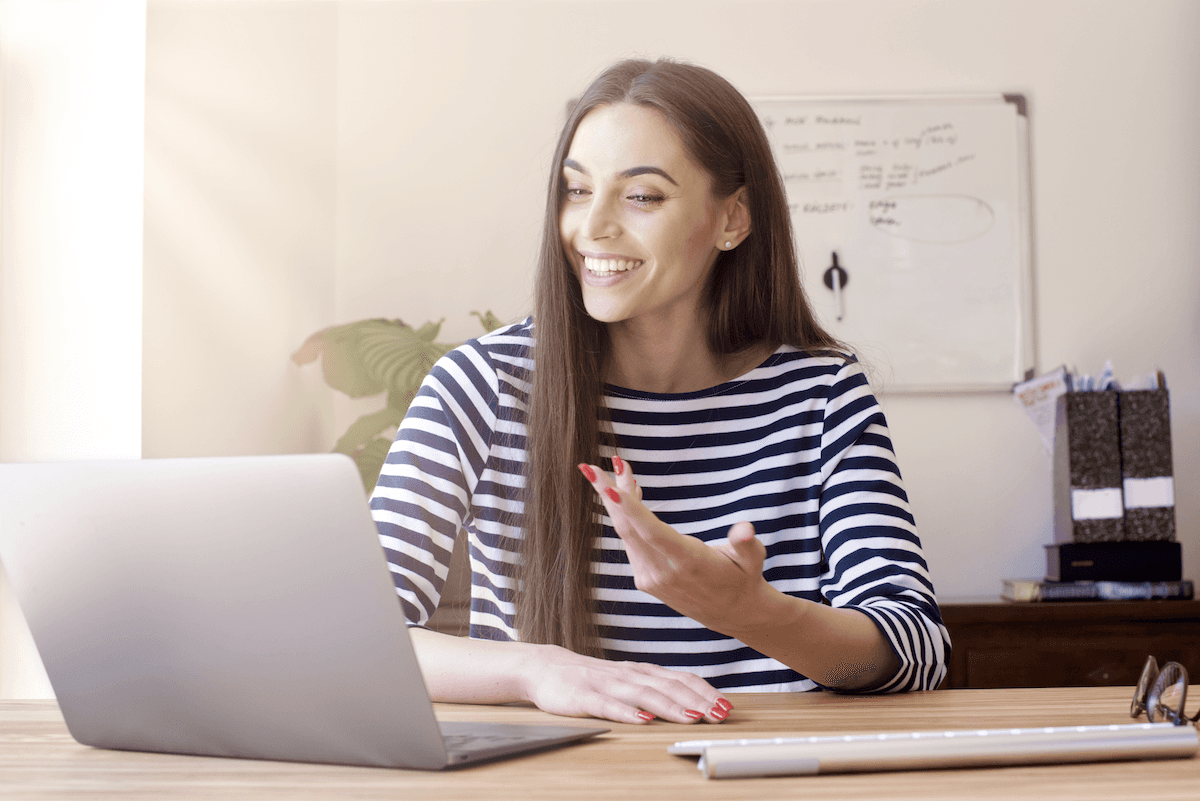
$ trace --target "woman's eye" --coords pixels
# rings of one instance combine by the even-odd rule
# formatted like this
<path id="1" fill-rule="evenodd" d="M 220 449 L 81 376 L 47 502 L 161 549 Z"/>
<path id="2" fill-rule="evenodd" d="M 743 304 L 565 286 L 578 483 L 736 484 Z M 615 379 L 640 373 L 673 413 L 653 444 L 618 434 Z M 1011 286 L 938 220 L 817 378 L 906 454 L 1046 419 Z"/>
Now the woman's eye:
<path id="1" fill-rule="evenodd" d="M 568 187 L 565 191 L 565 196 L 568 201 L 577 202 L 588 197 L 591 193 L 588 189 L 581 187 Z"/>
<path id="2" fill-rule="evenodd" d="M 659 204 L 666 200 L 664 196 L 656 194 L 638 193 L 633 193 L 626 198 L 638 206 L 650 206 Z"/>

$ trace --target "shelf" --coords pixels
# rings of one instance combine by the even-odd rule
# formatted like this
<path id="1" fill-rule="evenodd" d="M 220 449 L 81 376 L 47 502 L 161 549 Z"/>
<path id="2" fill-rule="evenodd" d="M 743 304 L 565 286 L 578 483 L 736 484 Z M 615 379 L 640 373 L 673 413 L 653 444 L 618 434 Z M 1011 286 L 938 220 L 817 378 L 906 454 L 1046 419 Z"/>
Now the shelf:
<path id="1" fill-rule="evenodd" d="M 1200 601 L 1150 601 L 1013 603 L 995 597 L 943 598 L 939 604 L 953 644 L 949 674 L 943 688 L 1062 687 L 1135 685 L 1147 655 L 1154 654 L 1161 664 L 1172 659 L 1200 672 Z"/>

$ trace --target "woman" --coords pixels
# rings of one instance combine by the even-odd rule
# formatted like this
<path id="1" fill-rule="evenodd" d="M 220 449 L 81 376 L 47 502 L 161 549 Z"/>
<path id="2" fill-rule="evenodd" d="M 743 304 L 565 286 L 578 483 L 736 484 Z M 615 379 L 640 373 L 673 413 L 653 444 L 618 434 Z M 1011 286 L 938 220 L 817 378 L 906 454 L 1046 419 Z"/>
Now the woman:
<path id="1" fill-rule="evenodd" d="M 418 628 L 436 608 L 454 539 L 466 530 L 473 577 L 470 640 L 414 628 L 413 641 L 435 700 L 488 703 L 528 700 L 548 712 L 625 721 L 721 722 L 731 713 L 726 691 L 891 691 L 936 688 L 950 651 L 883 419 L 860 368 L 815 321 L 800 286 L 783 186 L 761 126 L 746 100 L 709 70 L 668 61 L 618 63 L 597 79 L 572 109 L 555 153 L 532 319 L 465 344 L 433 367 L 400 430 L 371 502 L 407 617 Z"/>

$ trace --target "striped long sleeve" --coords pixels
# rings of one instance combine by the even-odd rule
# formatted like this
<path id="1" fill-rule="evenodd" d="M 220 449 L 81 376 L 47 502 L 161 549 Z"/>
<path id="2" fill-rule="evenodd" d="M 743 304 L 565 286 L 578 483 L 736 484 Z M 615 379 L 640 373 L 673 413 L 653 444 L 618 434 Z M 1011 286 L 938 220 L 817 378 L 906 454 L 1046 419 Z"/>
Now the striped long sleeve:
<path id="1" fill-rule="evenodd" d="M 763 576 L 780 591 L 810 601 L 860 610 L 874 621 L 898 655 L 901 667 L 879 690 L 933 689 L 945 674 L 949 645 L 884 420 L 860 367 L 850 358 L 813 356 L 784 345 L 761 365 L 738 379 L 701 392 L 665 395 L 608 387 L 604 398 L 615 436 L 616 450 L 635 472 L 648 507 L 679 532 L 707 541 L 723 538 L 733 523 L 749 520 L 768 551 Z M 437 606 L 455 537 L 466 537 L 472 570 L 471 637 L 520 639 L 513 625 L 514 567 L 519 559 L 526 413 L 532 367 L 533 323 L 527 320 L 468 343 L 438 362 L 425 381 L 397 435 L 371 503 L 401 602 L 411 623 L 422 625 Z M 612 658 L 650 662 L 693 672 L 727 691 L 800 691 L 818 688 L 814 681 L 726 636 L 711 631 L 636 588 L 621 541 L 602 514 L 592 567 L 593 606 L 605 651 Z"/>

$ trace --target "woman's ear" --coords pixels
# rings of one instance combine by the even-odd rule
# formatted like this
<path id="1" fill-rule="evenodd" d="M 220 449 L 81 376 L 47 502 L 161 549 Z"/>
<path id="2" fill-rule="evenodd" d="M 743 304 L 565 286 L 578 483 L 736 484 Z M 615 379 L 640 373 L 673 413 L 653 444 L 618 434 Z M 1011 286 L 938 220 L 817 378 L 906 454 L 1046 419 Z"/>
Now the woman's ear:
<path id="1" fill-rule="evenodd" d="M 723 229 L 719 234 L 717 248 L 723 250 L 730 250 L 737 247 L 750 234 L 750 219 L 746 189 L 744 186 L 739 188 L 722 202 L 723 206 L 724 224 Z"/>

